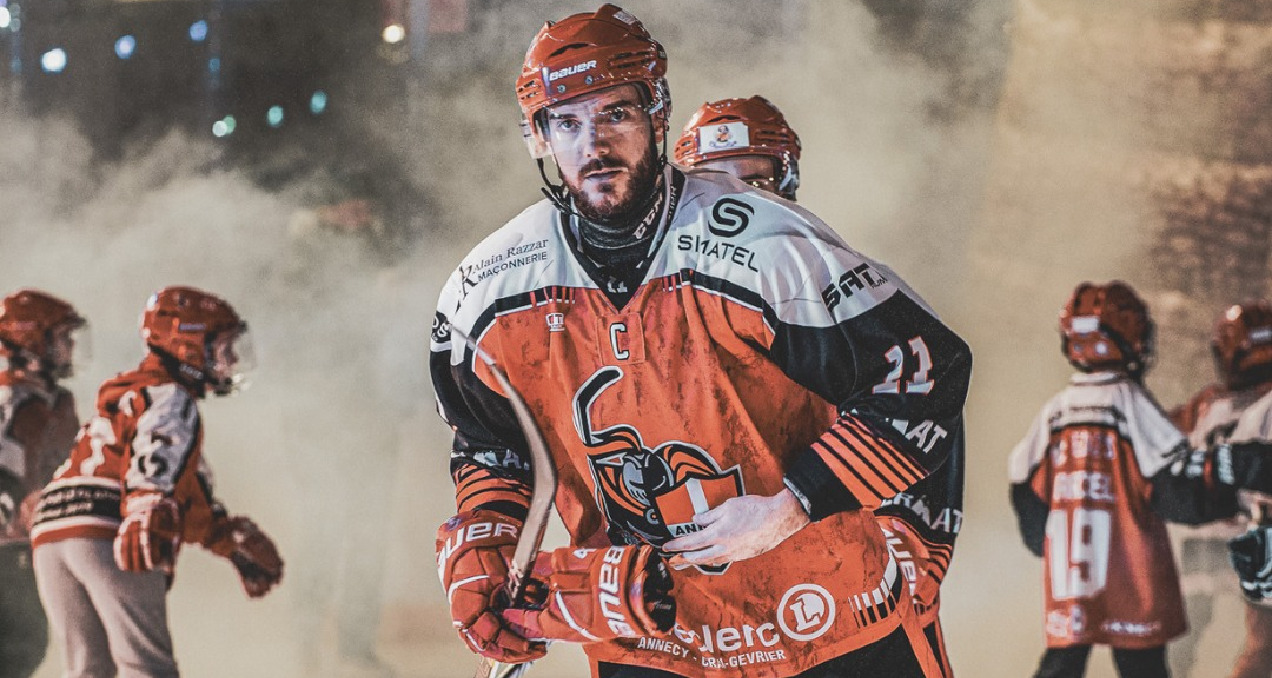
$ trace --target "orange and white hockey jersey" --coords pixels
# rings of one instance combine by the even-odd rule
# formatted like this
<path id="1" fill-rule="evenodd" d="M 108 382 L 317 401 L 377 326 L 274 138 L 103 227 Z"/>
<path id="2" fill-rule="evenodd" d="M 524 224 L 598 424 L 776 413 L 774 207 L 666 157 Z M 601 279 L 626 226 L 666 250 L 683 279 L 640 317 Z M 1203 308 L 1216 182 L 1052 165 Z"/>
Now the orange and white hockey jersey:
<path id="1" fill-rule="evenodd" d="M 914 611 L 896 608 L 904 582 L 870 511 L 913 485 L 941 464 L 961 432 L 961 412 L 970 374 L 970 350 L 891 271 L 852 250 L 830 229 L 803 209 L 719 173 L 666 168 L 662 212 L 642 283 L 620 309 L 597 285 L 595 265 L 579 251 L 577 225 L 545 201 L 534 205 L 475 247 L 441 293 L 434 324 L 431 367 L 440 412 L 457 433 L 450 459 L 459 510 L 486 508 L 524 516 L 532 480 L 523 436 L 501 387 L 451 327 L 471 336 L 501 365 L 542 428 L 558 469 L 556 508 L 576 546 L 665 542 L 694 528 L 693 514 L 741 494 L 773 495 L 787 487 L 802 499 L 814 522 L 768 553 L 721 568 L 676 571 L 677 625 L 670 637 L 627 639 L 584 646 L 593 660 L 649 666 L 689 676 L 787 677 L 882 638 Z"/>
<path id="2" fill-rule="evenodd" d="M 1153 478 L 1187 456 L 1187 442 L 1142 386 L 1116 373 L 1075 374 L 1069 386 L 1046 404 L 1011 455 L 1008 474 L 1025 531 L 1029 520 L 1020 500 L 1031 493 L 1045 509 L 1044 545 L 1045 631 L 1048 648 L 1100 643 L 1130 649 L 1158 646 L 1184 632 L 1185 624 L 1179 582 L 1164 522 L 1153 509 Z"/>
<path id="3" fill-rule="evenodd" d="M 202 429 L 196 397 L 173 378 L 154 353 L 144 359 L 138 369 L 120 374 L 104 382 L 99 389 L 96 414 L 82 427 L 69 459 L 58 469 L 52 481 L 43 489 L 32 532 L 33 546 L 69 538 L 113 539 L 121 521 L 122 502 L 130 493 L 159 492 L 176 498 L 183 515 L 183 542 L 204 543 L 214 514 L 224 512 L 212 497 L 209 471 L 202 457 Z"/>
<path id="4" fill-rule="evenodd" d="M 2 371 L 0 375 L 0 472 L 17 480 L 16 495 L 9 501 L 20 502 L 30 493 L 40 490 L 49 480 L 58 466 L 68 457 L 79 425 L 73 396 L 69 390 L 9 371 Z M 26 541 L 29 537 L 20 529 L 0 530 L 0 544 L 17 541 Z M 0 510 L 18 511 L 17 505 Z"/>

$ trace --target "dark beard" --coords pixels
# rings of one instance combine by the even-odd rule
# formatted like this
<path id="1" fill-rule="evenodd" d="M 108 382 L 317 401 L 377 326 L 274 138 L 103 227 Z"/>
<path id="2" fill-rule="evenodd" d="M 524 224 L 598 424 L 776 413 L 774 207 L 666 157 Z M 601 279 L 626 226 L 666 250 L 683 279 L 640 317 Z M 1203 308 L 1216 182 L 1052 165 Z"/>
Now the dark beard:
<path id="1" fill-rule="evenodd" d="M 632 192 L 628 199 L 610 207 L 598 208 L 587 201 L 583 193 L 567 183 L 567 189 L 577 211 L 587 221 L 616 230 L 631 230 L 643 216 L 657 189 L 657 153 L 652 144 L 645 155 L 633 168 Z M 614 166 L 618 164 L 598 159 L 594 163 L 595 167 L 585 165 L 584 172 Z"/>

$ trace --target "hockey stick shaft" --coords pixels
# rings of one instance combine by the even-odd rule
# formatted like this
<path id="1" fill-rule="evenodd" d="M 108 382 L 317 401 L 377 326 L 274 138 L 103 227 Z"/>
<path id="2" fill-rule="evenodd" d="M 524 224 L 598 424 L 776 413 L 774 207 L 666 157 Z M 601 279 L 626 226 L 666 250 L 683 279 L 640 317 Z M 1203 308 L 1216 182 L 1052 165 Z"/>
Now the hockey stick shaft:
<path id="1" fill-rule="evenodd" d="M 526 441 L 530 457 L 533 482 L 530 505 L 510 566 L 506 590 L 509 604 L 515 607 L 521 603 L 528 575 L 540 550 L 555 498 L 557 475 L 544 437 L 523 397 L 511 384 L 506 374 L 488 353 L 481 348 L 474 339 L 452 326 L 451 332 L 464 342 L 487 367 L 511 404 Z M 518 678 L 530 664 L 506 664 L 483 659 L 474 678 Z"/>

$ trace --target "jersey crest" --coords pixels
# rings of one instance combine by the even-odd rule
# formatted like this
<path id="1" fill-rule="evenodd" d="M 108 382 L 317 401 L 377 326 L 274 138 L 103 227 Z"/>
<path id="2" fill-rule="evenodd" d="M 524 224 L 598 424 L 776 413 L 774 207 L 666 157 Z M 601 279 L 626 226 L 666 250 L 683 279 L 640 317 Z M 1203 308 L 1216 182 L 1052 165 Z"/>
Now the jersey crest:
<path id="1" fill-rule="evenodd" d="M 589 466 L 596 486 L 596 499 L 608 522 L 608 535 L 613 543 L 647 543 L 658 547 L 676 537 L 699 529 L 692 519 L 695 514 L 716 506 L 728 499 L 745 494 L 740 469 L 736 466 L 724 471 L 703 448 L 686 442 L 670 441 L 653 448 L 647 446 L 636 428 L 627 424 L 619 424 L 598 431 L 593 428 L 590 410 L 603 391 L 623 377 L 622 368 L 607 365 L 594 373 L 577 392 L 574 399 L 576 429 L 588 451 Z M 725 568 L 710 568 L 703 571 L 722 572 Z"/>

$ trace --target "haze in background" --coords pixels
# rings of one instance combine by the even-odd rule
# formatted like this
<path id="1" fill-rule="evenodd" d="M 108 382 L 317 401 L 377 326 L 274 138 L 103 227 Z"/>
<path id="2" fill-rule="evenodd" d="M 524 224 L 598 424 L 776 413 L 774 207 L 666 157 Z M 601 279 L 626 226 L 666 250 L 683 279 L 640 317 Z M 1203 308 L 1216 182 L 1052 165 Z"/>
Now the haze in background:
<path id="1" fill-rule="evenodd" d="M 229 566 L 192 548 L 185 550 L 169 606 L 179 660 L 187 676 L 301 676 L 304 656 L 331 652 L 332 628 L 302 633 L 297 574 L 306 564 L 304 526 L 324 517 L 323 504 L 347 495 L 345 484 L 373 482 L 386 505 L 364 519 L 388 527 L 381 650 L 403 676 L 468 676 L 475 663 L 452 632 L 433 563 L 434 528 L 454 510 L 446 462 L 450 432 L 435 418 L 425 371 L 427 328 L 438 290 L 453 267 L 476 242 L 540 197 L 538 174 L 521 141 L 513 85 L 526 46 L 544 20 L 595 8 L 594 3 L 501 1 L 471 2 L 468 33 L 430 36 L 410 91 L 408 121 L 404 126 L 375 110 L 366 111 L 366 133 L 409 167 L 414 186 L 428 195 L 416 247 L 386 259 L 355 236 L 314 226 L 311 185 L 264 192 L 239 173 L 218 169 L 211 143 L 174 136 L 132 151 L 120 165 L 93 166 L 85 144 L 64 122 L 23 119 L 5 99 L 0 171 L 0 290 L 38 286 L 71 300 L 93 323 L 95 362 L 72 383 L 87 417 L 98 382 L 141 358 L 136 322 L 147 294 L 166 284 L 195 284 L 226 296 L 254 326 L 261 362 L 254 387 L 236 399 L 205 402 L 206 445 L 221 494 L 232 511 L 248 513 L 276 538 L 289 562 L 282 588 L 263 601 L 247 603 Z M 1106 139 L 1037 145 L 1031 110 L 1056 111 L 1133 145 L 1136 111 L 1091 109 L 1082 85 L 1098 63 L 1055 72 L 1055 64 L 1008 52 L 1034 15 L 1000 0 L 965 3 L 908 1 L 714 0 L 680 3 L 635 0 L 624 3 L 669 50 L 673 135 L 702 101 L 760 93 L 779 105 L 804 142 L 800 202 L 831 224 L 856 248 L 891 265 L 972 343 L 977 363 L 968 413 L 969 468 L 964 531 L 945 589 L 942 619 L 958 675 L 994 678 L 1029 674 L 1041 652 L 1041 565 L 1021 546 L 1007 500 L 1004 459 L 1046 397 L 1061 387 L 1069 369 L 1057 352 L 1054 318 L 1072 285 L 1085 278 L 1125 277 L 1138 284 L 1152 273 L 1133 266 L 1150 244 L 1136 220 L 1145 203 L 1116 193 L 1089 199 L 1090 164 L 1107 152 Z M 575 678 L 588 674 L 578 649 L 560 646 L 534 670 L 536 675 Z M 296 422 L 343 423 L 338 450 L 297 445 Z M 1113 676 L 1107 653 L 1095 653 L 1088 676 Z M 1224 667 L 1234 648 L 1218 644 L 1206 650 Z M 1049 170 L 1056 158 L 1071 160 L 1079 169 Z M 1083 34 L 1084 25 L 1060 21 L 1060 30 Z M 57 675 L 55 651 L 40 677 Z"/>

